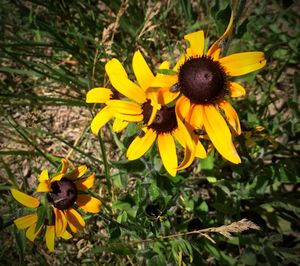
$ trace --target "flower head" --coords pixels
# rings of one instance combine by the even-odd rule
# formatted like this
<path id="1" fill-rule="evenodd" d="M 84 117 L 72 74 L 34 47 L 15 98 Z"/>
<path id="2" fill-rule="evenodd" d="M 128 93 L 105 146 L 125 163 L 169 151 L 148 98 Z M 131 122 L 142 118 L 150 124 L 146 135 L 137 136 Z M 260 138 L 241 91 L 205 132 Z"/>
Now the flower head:
<path id="1" fill-rule="evenodd" d="M 46 245 L 50 251 L 54 251 L 54 243 L 55 237 L 61 237 L 65 239 L 69 239 L 73 236 L 66 230 L 65 230 L 59 234 L 54 233 L 59 230 L 59 224 L 55 222 L 61 218 L 56 216 L 59 215 L 54 209 L 54 218 L 52 213 L 47 213 L 40 223 L 38 213 L 39 213 L 39 209 L 44 207 L 40 204 L 40 200 L 34 197 L 28 195 L 16 189 L 12 188 L 11 192 L 14 198 L 20 203 L 26 207 L 34 209 L 33 213 L 20 217 L 14 220 L 15 224 L 19 230 L 26 229 L 26 236 L 29 240 L 33 242 L 40 232 L 44 232 L 43 228 L 45 229 L 45 233 Z"/>
<path id="2" fill-rule="evenodd" d="M 156 110 L 160 108 L 158 102 L 158 98 L 161 97 L 161 92 L 153 88 L 162 87 L 159 85 L 164 84 L 161 73 L 155 76 L 150 69 L 140 51 L 136 51 L 133 57 L 132 66 L 138 84 L 130 80 L 120 61 L 114 58 L 105 65 L 105 70 L 114 89 L 113 90 L 106 88 L 92 88 L 87 94 L 86 101 L 89 103 L 105 103 L 106 105 L 94 118 L 91 125 L 92 132 L 97 135 L 100 129 L 110 120 L 114 118 L 113 130 L 117 132 L 123 130 L 128 124 L 128 122 L 141 122 L 143 119 L 141 105 L 149 101 L 154 108 L 152 117 L 154 117 Z M 161 67 L 166 68 L 167 66 L 166 61 Z M 169 102 L 174 100 L 170 97 Z M 119 95 L 124 96 L 120 99 Z M 151 122 L 153 118 L 148 121 Z"/>
<path id="3" fill-rule="evenodd" d="M 76 168 L 71 172 L 67 172 L 67 161 L 62 158 L 62 167 L 60 173 L 50 179 L 47 170 L 42 171 L 39 180 L 40 182 L 37 188 L 37 192 L 47 192 L 47 197 L 48 201 L 53 207 L 56 216 L 56 235 L 60 236 L 66 229 L 67 225 L 70 227 L 71 231 L 75 233 L 80 230 L 85 226 L 85 221 L 76 209 L 77 207 L 87 212 L 96 213 L 100 211 L 101 202 L 96 198 L 84 193 L 84 190 L 91 188 L 94 184 L 95 178 L 94 174 L 84 178 L 82 178 L 87 171 L 87 167 L 83 165 Z"/>
<path id="4" fill-rule="evenodd" d="M 152 145 L 157 138 L 159 150 L 164 166 L 171 175 L 175 175 L 178 169 L 186 168 L 191 162 L 190 152 L 192 145 L 191 139 L 183 123 L 177 119 L 174 107 L 167 107 L 167 105 L 177 97 L 178 93 L 169 93 L 169 87 L 176 81 L 176 77 L 165 79 L 165 75 L 159 73 L 155 76 L 150 69 L 140 51 L 136 51 L 133 57 L 132 66 L 138 84 L 131 81 L 122 65 L 117 59 L 113 59 L 106 64 L 106 71 L 109 77 L 111 83 L 116 90 L 125 97 L 118 100 L 111 98 L 105 102 L 106 107 L 96 115 L 91 125 L 93 133 L 98 133 L 99 129 L 106 123 L 108 118 L 114 117 L 124 122 L 135 122 L 140 124 L 143 132 L 143 136 L 138 135 L 130 145 L 127 152 L 127 156 L 129 160 L 134 160 L 140 158 Z M 178 166 L 174 137 L 186 149 L 184 161 Z M 87 97 L 87 102 L 96 102 L 97 95 L 101 93 L 99 89 L 94 89 L 88 92 Z M 169 69 L 169 62 L 164 62 L 160 65 L 160 69 Z M 109 116 L 102 116 L 104 109 L 109 111 Z"/>
<path id="5" fill-rule="evenodd" d="M 188 128 L 197 150 L 199 146 L 196 140 L 198 138 L 196 132 L 200 130 L 204 130 L 215 147 L 222 156 L 233 163 L 240 163 L 240 158 L 233 144 L 231 130 L 238 136 L 241 132 L 240 121 L 236 112 L 225 96 L 238 97 L 245 95 L 245 89 L 238 83 L 231 81 L 231 77 L 243 75 L 257 70 L 265 66 L 266 62 L 263 52 L 247 52 L 234 54 L 223 57 L 221 55 L 221 42 L 228 36 L 232 29 L 233 16 L 232 15 L 229 24 L 224 34 L 210 47 L 206 54 L 204 48 L 205 40 L 203 31 L 199 31 L 188 34 L 183 37 L 189 42 L 189 46 L 186 50 L 185 56 L 178 61 L 174 69 L 177 71 L 177 80 L 176 85 L 182 94 L 176 103 L 176 113 L 184 122 Z"/>

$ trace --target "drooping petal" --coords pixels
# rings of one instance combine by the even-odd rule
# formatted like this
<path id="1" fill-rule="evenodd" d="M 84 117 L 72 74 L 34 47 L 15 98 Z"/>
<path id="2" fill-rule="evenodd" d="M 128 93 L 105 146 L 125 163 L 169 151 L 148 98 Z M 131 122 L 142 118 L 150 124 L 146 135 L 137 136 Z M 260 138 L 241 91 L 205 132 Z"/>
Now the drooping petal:
<path id="1" fill-rule="evenodd" d="M 37 187 L 37 192 L 50 192 L 51 190 L 51 184 L 50 180 L 45 180 L 47 181 L 40 182 Z"/>
<path id="2" fill-rule="evenodd" d="M 222 156 L 226 159 L 232 162 L 237 164 L 241 162 L 241 160 L 234 146 L 232 141 L 232 137 L 229 129 L 223 117 L 213 105 L 208 105 L 204 107 L 204 126 L 207 133 L 210 139 L 215 147 Z"/>
<path id="3" fill-rule="evenodd" d="M 13 188 L 10 190 L 13 196 L 18 202 L 27 207 L 32 208 L 36 208 L 40 205 L 40 201 L 37 199 L 22 192 L 16 189 Z"/>
<path id="4" fill-rule="evenodd" d="M 124 121 L 118 118 L 117 117 L 114 121 L 113 126 L 113 130 L 116 132 L 120 132 L 125 129 L 128 125 L 129 124 L 128 121 Z"/>
<path id="5" fill-rule="evenodd" d="M 201 31 L 197 31 L 186 35 L 185 34 L 184 39 L 189 41 L 190 47 L 186 49 L 186 53 L 188 57 L 195 56 L 201 57 L 203 55 L 204 47 L 204 33 L 201 29 Z"/>
<path id="6" fill-rule="evenodd" d="M 196 148 L 195 157 L 203 159 L 207 157 L 207 153 L 205 149 L 199 139 L 197 142 Z"/>
<path id="7" fill-rule="evenodd" d="M 62 174 L 66 173 L 68 166 L 68 162 L 64 157 L 61 161 L 61 168 L 60 173 Z"/>
<path id="8" fill-rule="evenodd" d="M 52 226 L 47 226 L 46 231 L 45 237 L 46 239 L 46 245 L 49 250 L 49 251 L 53 252 L 54 250 L 55 231 L 55 226 L 51 225 Z"/>
<path id="9" fill-rule="evenodd" d="M 118 59 L 112 58 L 114 59 L 112 59 L 106 63 L 105 68 L 106 72 L 109 77 L 112 75 L 119 75 L 119 77 L 126 78 L 128 78 L 128 76 L 124 68 L 121 63 Z"/>
<path id="10" fill-rule="evenodd" d="M 203 126 L 203 106 L 201 105 L 194 105 L 191 115 L 188 122 L 193 128 L 194 129 L 201 129 Z"/>
<path id="11" fill-rule="evenodd" d="M 228 101 L 224 101 L 220 103 L 219 106 L 224 112 L 228 122 L 234 130 L 237 135 L 239 135 L 241 134 L 241 130 L 240 121 L 238 116 L 236 112 L 229 102 Z"/>
<path id="12" fill-rule="evenodd" d="M 67 230 L 60 236 L 64 239 L 67 240 L 73 237 L 72 236 Z"/>
<path id="13" fill-rule="evenodd" d="M 43 170 L 40 175 L 39 178 L 39 182 L 43 182 L 44 181 L 49 180 L 48 170 Z"/>
<path id="14" fill-rule="evenodd" d="M 127 156 L 128 160 L 134 160 L 139 158 L 145 154 L 152 145 L 156 138 L 156 133 L 154 130 L 150 129 L 148 129 L 143 137 L 137 136 L 132 142 L 128 148 L 126 156 Z"/>
<path id="15" fill-rule="evenodd" d="M 230 97 L 241 97 L 246 95 L 246 91 L 243 86 L 242 86 L 239 84 L 235 82 L 230 82 L 229 85 Z"/>
<path id="16" fill-rule="evenodd" d="M 113 114 L 110 107 L 109 106 L 105 106 L 101 111 L 99 111 L 93 119 L 91 125 L 91 129 L 93 133 L 93 134 L 98 135 L 99 130 L 110 120 L 112 119 L 114 115 Z"/>
<path id="17" fill-rule="evenodd" d="M 27 228 L 36 223 L 38 219 L 37 214 L 28 214 L 30 215 L 23 216 L 14 220 L 15 225 L 16 225 L 19 230 Z"/>
<path id="18" fill-rule="evenodd" d="M 177 158 L 176 149 L 175 143 L 172 135 L 168 133 L 158 134 L 157 142 L 159 150 L 160 155 L 164 166 L 170 175 L 175 176 L 177 171 L 177 166 L 178 162 Z"/>
<path id="19" fill-rule="evenodd" d="M 142 103 L 146 101 L 146 96 L 142 88 L 127 78 L 121 77 L 120 76 L 116 74 L 117 75 L 111 75 L 110 77 L 110 81 L 113 87 L 123 95 L 130 99 L 134 100 L 138 103 Z"/>
<path id="20" fill-rule="evenodd" d="M 26 236 L 29 240 L 33 242 L 41 230 L 43 226 L 42 224 L 39 229 L 36 231 L 35 229 L 37 224 L 35 223 L 33 224 L 28 228 L 26 232 Z"/>
<path id="21" fill-rule="evenodd" d="M 182 96 L 177 100 L 175 108 L 176 114 L 183 122 L 189 111 L 191 106 L 190 101 L 187 97 L 183 96 Z"/>
<path id="22" fill-rule="evenodd" d="M 96 87 L 98 88 L 94 88 L 88 91 L 86 97 L 86 102 L 89 103 L 106 103 L 111 97 L 113 93 L 112 92 L 110 89 L 101 87 Z"/>
<path id="23" fill-rule="evenodd" d="M 79 190 L 83 190 L 91 188 L 94 184 L 95 180 L 95 174 L 93 174 L 88 177 L 83 179 L 76 183 L 76 188 Z"/>
<path id="24" fill-rule="evenodd" d="M 56 208 L 53 208 L 55 216 L 55 232 L 57 237 L 60 237 L 66 230 L 67 224 L 67 220 L 65 216 L 64 212 Z"/>
<path id="25" fill-rule="evenodd" d="M 87 166 L 86 165 L 82 165 L 78 167 L 73 170 L 67 177 L 68 179 L 73 180 L 74 180 L 81 177 L 85 174 L 87 170 Z"/>
<path id="26" fill-rule="evenodd" d="M 80 230 L 85 226 L 85 222 L 81 215 L 75 210 L 72 208 L 68 208 L 70 209 L 65 210 L 65 213 L 67 218 L 68 224 L 71 230 L 75 233 L 79 230 Z"/>
<path id="27" fill-rule="evenodd" d="M 120 100 L 112 100 L 107 103 L 108 107 L 109 105 L 113 110 L 113 111 L 118 113 L 130 115 L 137 115 L 142 113 L 142 110 L 140 105 L 133 102 L 126 101 Z"/>
<path id="28" fill-rule="evenodd" d="M 180 164 L 177 168 L 177 170 L 185 169 L 186 168 L 191 165 L 191 164 L 193 161 L 195 156 L 195 152 L 196 140 L 192 139 L 191 136 L 193 134 L 190 134 L 182 122 L 178 119 L 178 130 L 177 132 L 173 132 L 175 133 L 175 138 L 181 143 L 181 142 L 184 144 L 181 144 L 184 148 L 184 158 Z M 179 139 L 181 138 L 182 140 Z"/>
<path id="29" fill-rule="evenodd" d="M 213 44 L 209 49 L 207 53 L 208 56 L 212 56 L 216 51 L 217 50 L 219 50 L 218 54 L 219 54 L 221 49 L 220 48 L 221 45 L 220 45 L 222 41 L 228 37 L 231 33 L 233 29 L 233 18 L 234 20 L 233 12 L 231 12 L 231 16 L 229 22 L 229 23 L 225 31 L 221 37 L 216 41 Z"/>
<path id="30" fill-rule="evenodd" d="M 150 86 L 154 78 L 154 76 L 150 68 L 149 67 L 140 51 L 136 51 L 133 57 L 132 64 L 133 70 L 136 78 L 140 86 L 145 90 Z"/>
<path id="31" fill-rule="evenodd" d="M 98 199 L 87 195 L 81 194 L 80 193 L 77 197 L 76 202 L 78 206 L 82 209 L 87 212 L 93 213 L 97 213 L 100 211 L 101 203 Z"/>
<path id="32" fill-rule="evenodd" d="M 220 64 L 225 68 L 225 70 L 229 76 L 238 76 L 246 74 L 260 69 L 265 66 L 266 62 L 266 60 L 263 52 L 245 52 L 243 53 L 238 53 L 227 56 L 219 59 Z"/>

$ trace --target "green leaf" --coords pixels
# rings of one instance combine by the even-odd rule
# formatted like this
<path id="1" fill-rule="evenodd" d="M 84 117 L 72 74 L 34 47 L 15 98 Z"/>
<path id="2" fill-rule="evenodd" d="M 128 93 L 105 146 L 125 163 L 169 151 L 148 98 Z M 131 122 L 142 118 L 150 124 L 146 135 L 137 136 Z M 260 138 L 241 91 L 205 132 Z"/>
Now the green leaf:
<path id="1" fill-rule="evenodd" d="M 153 201 L 155 201 L 160 195 L 160 191 L 158 187 L 157 187 L 155 183 L 151 183 L 150 188 L 149 186 L 149 191 L 148 191 L 150 196 L 150 200 Z"/>
<path id="2" fill-rule="evenodd" d="M 13 226 L 13 231 L 16 242 L 17 248 L 17 252 L 19 256 L 20 265 L 21 263 L 22 265 L 24 261 L 24 257 L 26 248 L 26 242 L 25 231 L 23 230 L 19 230 L 15 227 L 17 226 Z"/>

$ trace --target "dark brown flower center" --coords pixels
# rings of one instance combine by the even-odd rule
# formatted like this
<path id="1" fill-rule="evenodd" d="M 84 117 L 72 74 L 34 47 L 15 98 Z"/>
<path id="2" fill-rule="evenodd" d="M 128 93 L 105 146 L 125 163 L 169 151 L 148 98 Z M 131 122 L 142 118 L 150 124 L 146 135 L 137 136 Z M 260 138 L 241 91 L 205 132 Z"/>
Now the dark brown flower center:
<path id="1" fill-rule="evenodd" d="M 54 206 L 55 207 L 61 210 L 64 210 L 68 208 L 73 205 L 77 197 L 77 189 L 73 181 L 70 180 L 65 178 L 63 178 L 59 181 L 55 181 L 51 184 L 51 188 L 52 190 L 48 195 L 48 199 Z"/>
<path id="2" fill-rule="evenodd" d="M 157 111 L 155 118 L 152 123 L 148 127 L 153 129 L 159 133 L 164 133 L 170 132 L 177 128 L 177 121 L 174 107 L 170 107 L 164 106 L 161 109 Z M 151 116 L 153 108 L 150 103 L 150 101 L 145 102 L 142 107 L 143 111 L 144 123 L 147 124 Z"/>
<path id="3" fill-rule="evenodd" d="M 208 104 L 215 103 L 223 99 L 227 91 L 227 83 L 226 74 L 224 70 L 221 65 L 217 62 L 208 57 L 204 56 L 196 58 L 192 57 L 190 58 L 179 68 L 179 82 L 181 91 L 192 103 L 199 104 Z"/>

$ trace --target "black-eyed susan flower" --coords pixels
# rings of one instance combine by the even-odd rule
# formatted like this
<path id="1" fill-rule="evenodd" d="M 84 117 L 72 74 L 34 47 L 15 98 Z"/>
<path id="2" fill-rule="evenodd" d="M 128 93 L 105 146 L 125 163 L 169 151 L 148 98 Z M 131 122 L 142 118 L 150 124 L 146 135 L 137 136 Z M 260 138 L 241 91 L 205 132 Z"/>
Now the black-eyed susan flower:
<path id="1" fill-rule="evenodd" d="M 113 59 L 106 64 L 106 71 L 113 87 L 120 93 L 126 97 L 119 100 L 111 99 L 111 97 L 105 102 L 108 115 L 101 116 L 101 111 L 97 114 L 92 123 L 92 131 L 96 134 L 105 123 L 113 117 L 117 117 L 121 121 L 141 123 L 143 127 L 144 135 L 136 137 L 129 147 L 127 153 L 128 160 L 134 160 L 140 158 L 152 145 L 157 138 L 159 151 L 164 165 L 167 171 L 172 175 L 176 175 L 177 170 L 187 167 L 191 162 L 191 157 L 192 143 L 187 130 L 182 122 L 176 118 L 175 107 L 167 107 L 166 104 L 170 103 L 177 97 L 176 93 L 169 93 L 169 87 L 176 81 L 176 77 L 167 79 L 161 74 L 154 75 L 139 50 L 133 55 L 132 66 L 138 84 L 131 81 L 122 65 L 117 59 Z M 97 96 L 105 89 L 103 88 L 90 90 L 87 95 L 87 102 L 96 102 L 104 99 Z M 174 138 L 185 148 L 185 156 L 178 168 L 178 163 Z M 160 65 L 160 69 L 169 69 L 169 62 L 164 62 Z M 205 157 L 205 152 L 203 148 L 203 157 Z"/>
<path id="2" fill-rule="evenodd" d="M 42 207 L 39 199 L 28 195 L 12 187 L 11 192 L 14 198 L 20 203 L 26 207 L 30 208 L 34 210 L 33 212 L 27 215 L 18 218 L 14 220 L 14 224 L 16 225 L 19 230 L 27 229 L 26 232 L 26 236 L 29 240 L 33 242 L 40 233 L 45 231 L 45 235 L 46 245 L 50 251 L 54 251 L 54 243 L 55 237 L 61 237 L 65 239 L 71 238 L 73 236 L 66 230 L 62 230 L 61 221 L 61 217 L 57 216 L 57 212 L 54 211 L 53 215 L 43 217 L 42 222 L 38 224 L 39 217 L 38 214 L 38 209 Z M 59 231 L 59 234 L 55 233 Z"/>
<path id="3" fill-rule="evenodd" d="M 153 122 L 156 110 L 160 108 L 158 100 L 163 104 L 166 104 L 172 101 L 177 95 L 173 95 L 169 93 L 164 98 L 164 93 L 175 79 L 165 80 L 162 74 L 154 75 L 139 50 L 133 55 L 132 66 L 137 82 L 137 84 L 129 79 L 126 71 L 119 60 L 115 59 L 110 60 L 105 66 L 105 69 L 111 84 L 114 88 L 114 90 L 101 87 L 92 89 L 87 93 L 86 102 L 91 103 L 105 103 L 106 105 L 93 119 L 91 126 L 92 132 L 97 135 L 101 127 L 105 125 L 109 121 L 114 118 L 113 130 L 117 132 L 122 130 L 127 126 L 129 122 L 139 122 L 143 121 L 142 110 L 141 106 L 145 103 L 150 101 L 150 103 L 154 108 L 149 123 Z M 168 62 L 163 62 L 160 67 L 164 69 L 168 68 Z M 119 99 L 119 95 L 123 95 L 122 100 Z M 157 89 L 159 87 L 163 87 L 164 84 L 165 88 Z"/>
<path id="4" fill-rule="evenodd" d="M 260 69 L 265 66 L 266 62 L 263 52 L 247 52 L 234 54 L 223 57 L 221 55 L 221 43 L 228 35 L 232 30 L 233 15 L 231 17 L 230 22 L 224 34 L 205 52 L 205 40 L 203 30 L 184 35 L 184 39 L 189 42 L 189 46 L 186 50 L 185 56 L 180 59 L 174 68 L 177 73 L 177 82 L 170 88 L 172 89 L 175 85 L 182 94 L 176 103 L 176 113 L 195 132 L 204 130 L 215 147 L 222 156 L 233 163 L 240 163 L 240 158 L 233 143 L 230 128 L 237 134 L 241 134 L 241 129 L 238 115 L 232 106 L 226 98 L 227 95 L 234 97 L 239 97 L 245 95 L 245 89 L 239 84 L 230 80 L 230 77 L 240 76 Z M 174 75 L 169 77 L 174 79 Z"/>
<path id="5" fill-rule="evenodd" d="M 59 236 L 64 233 L 68 225 L 71 231 L 75 233 L 80 230 L 85 226 L 85 222 L 80 213 L 76 209 L 77 207 L 87 212 L 94 213 L 98 213 L 100 210 L 101 202 L 97 199 L 84 193 L 84 190 L 91 188 L 94 184 L 95 178 L 94 174 L 82 179 L 87 170 L 87 166 L 83 165 L 76 168 L 72 171 L 68 173 L 67 170 L 67 161 L 62 158 L 62 167 L 60 173 L 49 179 L 48 170 L 43 170 L 39 178 L 39 184 L 37 188 L 37 192 L 47 192 L 47 197 L 49 202 L 53 207 L 55 214 L 56 231 L 56 235 Z"/>

